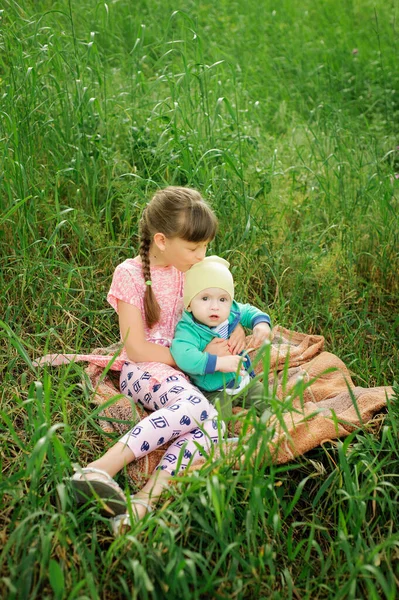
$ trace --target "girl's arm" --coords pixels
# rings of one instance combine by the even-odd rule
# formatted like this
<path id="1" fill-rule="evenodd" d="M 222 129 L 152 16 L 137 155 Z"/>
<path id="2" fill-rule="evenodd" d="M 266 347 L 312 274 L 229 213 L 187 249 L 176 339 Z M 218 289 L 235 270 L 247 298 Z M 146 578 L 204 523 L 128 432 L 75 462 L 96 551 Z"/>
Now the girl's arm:
<path id="1" fill-rule="evenodd" d="M 220 338 L 215 338 L 206 346 L 205 351 L 211 354 L 214 354 L 220 357 L 238 354 L 244 350 L 246 345 L 246 335 L 245 331 L 240 323 L 238 323 L 228 340 Z"/>
<path id="2" fill-rule="evenodd" d="M 144 326 L 140 310 L 136 307 L 121 300 L 118 300 L 118 307 L 119 325 L 122 339 L 129 359 L 133 362 L 160 362 L 175 367 L 176 364 L 171 354 L 169 349 L 158 344 L 146 341 L 145 335 Z"/>
<path id="3" fill-rule="evenodd" d="M 245 331 L 239 322 L 236 327 L 230 336 L 228 342 L 229 351 L 233 354 L 238 354 L 244 350 L 246 345 L 246 335 Z"/>
<path id="4" fill-rule="evenodd" d="M 172 343 L 171 351 L 179 368 L 184 372 L 190 375 L 205 375 L 214 373 L 218 371 L 226 373 L 236 372 L 240 363 L 242 362 L 242 357 L 237 355 L 218 356 L 209 354 L 205 351 L 201 351 L 198 344 L 199 338 L 195 339 L 195 335 L 188 338 L 184 334 L 184 330 L 179 332 L 179 326 L 178 324 L 175 337 Z"/>

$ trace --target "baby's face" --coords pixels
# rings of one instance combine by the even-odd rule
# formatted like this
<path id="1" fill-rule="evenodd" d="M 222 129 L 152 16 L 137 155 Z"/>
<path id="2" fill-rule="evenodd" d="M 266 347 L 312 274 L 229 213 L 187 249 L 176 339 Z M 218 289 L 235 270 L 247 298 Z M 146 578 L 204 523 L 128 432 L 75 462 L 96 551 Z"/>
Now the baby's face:
<path id="1" fill-rule="evenodd" d="M 214 287 L 216 288 L 206 288 L 196 295 L 192 300 L 187 310 L 191 312 L 197 321 L 198 321 L 209 327 L 215 327 L 228 318 L 232 304 L 231 296 L 223 289 Z"/>

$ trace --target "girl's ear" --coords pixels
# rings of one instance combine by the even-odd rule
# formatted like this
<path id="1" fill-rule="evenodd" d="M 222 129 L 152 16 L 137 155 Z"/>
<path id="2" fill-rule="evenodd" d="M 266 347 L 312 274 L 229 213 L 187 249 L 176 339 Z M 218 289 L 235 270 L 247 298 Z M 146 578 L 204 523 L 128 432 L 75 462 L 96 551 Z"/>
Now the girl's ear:
<path id="1" fill-rule="evenodd" d="M 166 237 L 163 233 L 159 233 L 159 232 L 154 235 L 154 242 L 160 251 L 164 251 L 166 247 Z"/>

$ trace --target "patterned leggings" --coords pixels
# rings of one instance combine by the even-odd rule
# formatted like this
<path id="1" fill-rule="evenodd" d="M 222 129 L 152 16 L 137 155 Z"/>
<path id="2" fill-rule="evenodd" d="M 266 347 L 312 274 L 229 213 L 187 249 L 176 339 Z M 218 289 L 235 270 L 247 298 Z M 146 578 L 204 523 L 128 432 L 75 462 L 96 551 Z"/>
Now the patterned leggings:
<path id="1" fill-rule="evenodd" d="M 126 362 L 122 368 L 120 378 L 120 390 L 147 409 L 155 412 L 142 420 L 119 441 L 129 446 L 137 459 L 173 439 L 177 439 L 165 452 L 157 469 L 166 470 L 172 475 L 186 468 L 189 463 L 193 464 L 202 454 L 198 449 L 197 444 L 208 452 L 211 445 L 218 442 L 218 413 L 201 392 L 177 372 L 160 383 L 156 382 L 148 372 L 142 370 L 134 363 Z M 224 422 L 220 422 L 221 432 L 225 430 Z"/>

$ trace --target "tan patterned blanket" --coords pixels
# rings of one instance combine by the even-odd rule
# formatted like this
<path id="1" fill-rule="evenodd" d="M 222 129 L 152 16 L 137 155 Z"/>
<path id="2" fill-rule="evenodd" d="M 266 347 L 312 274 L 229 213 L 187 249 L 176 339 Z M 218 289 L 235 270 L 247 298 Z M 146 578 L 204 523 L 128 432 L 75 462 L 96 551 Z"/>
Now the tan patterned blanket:
<path id="1" fill-rule="evenodd" d="M 355 386 L 346 365 L 334 354 L 324 351 L 324 340 L 322 336 L 304 334 L 274 326 L 268 362 L 269 370 L 268 385 L 281 403 L 281 411 L 270 418 L 268 425 L 274 428 L 275 433 L 270 447 L 273 462 L 285 463 L 327 441 L 345 437 L 366 423 L 387 404 L 387 400 L 394 395 L 391 387 L 366 388 Z M 93 401 L 101 405 L 120 395 L 114 402 L 106 406 L 100 414 L 103 418 L 100 422 L 103 430 L 123 434 L 146 414 L 144 410 L 134 404 L 126 397 L 121 397 L 113 374 L 109 373 L 104 377 L 102 367 L 91 364 L 85 369 L 93 392 Z M 165 450 L 166 445 L 128 466 L 128 473 L 132 480 L 140 486 L 157 465 Z M 260 374 L 263 370 L 265 362 L 261 359 L 254 370 Z M 99 354 L 109 354 L 110 349 L 99 349 L 93 352 Z M 253 349 L 250 353 L 252 360 L 256 361 L 257 351 Z M 246 347 L 251 348 L 252 338 L 248 335 Z M 237 434 L 237 422 L 234 429 Z"/>

